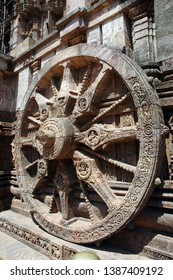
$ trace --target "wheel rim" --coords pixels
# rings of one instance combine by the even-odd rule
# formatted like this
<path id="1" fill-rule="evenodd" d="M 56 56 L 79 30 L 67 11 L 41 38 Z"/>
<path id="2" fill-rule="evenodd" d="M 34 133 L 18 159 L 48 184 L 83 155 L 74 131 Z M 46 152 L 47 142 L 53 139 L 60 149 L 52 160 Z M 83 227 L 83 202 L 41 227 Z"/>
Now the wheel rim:
<path id="1" fill-rule="evenodd" d="M 91 243 L 106 238 L 127 225 L 144 206 L 151 194 L 158 169 L 158 157 L 161 140 L 162 115 L 157 96 L 153 89 L 149 86 L 143 73 L 133 62 L 121 53 L 103 46 L 91 46 L 85 45 L 75 46 L 63 51 L 44 67 L 32 83 L 22 103 L 16 125 L 16 134 L 13 144 L 13 154 L 19 185 L 23 200 L 29 205 L 35 219 L 45 230 L 58 237 L 77 243 Z"/>

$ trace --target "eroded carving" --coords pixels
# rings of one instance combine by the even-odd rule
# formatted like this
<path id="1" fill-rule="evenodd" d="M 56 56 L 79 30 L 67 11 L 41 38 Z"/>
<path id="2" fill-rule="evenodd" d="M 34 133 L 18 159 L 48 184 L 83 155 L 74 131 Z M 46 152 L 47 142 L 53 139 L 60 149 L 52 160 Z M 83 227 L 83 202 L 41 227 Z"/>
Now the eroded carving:
<path id="1" fill-rule="evenodd" d="M 64 245 L 59 245 L 52 242 L 47 238 L 42 238 L 39 234 L 35 233 L 32 231 L 22 227 L 10 222 L 9 221 L 4 219 L 0 219 L 0 226 L 2 230 L 13 236 L 17 239 L 28 245 L 33 247 L 35 249 L 40 251 L 52 259 L 67 260 L 71 259 L 74 254 L 78 252 L 77 251 Z"/>

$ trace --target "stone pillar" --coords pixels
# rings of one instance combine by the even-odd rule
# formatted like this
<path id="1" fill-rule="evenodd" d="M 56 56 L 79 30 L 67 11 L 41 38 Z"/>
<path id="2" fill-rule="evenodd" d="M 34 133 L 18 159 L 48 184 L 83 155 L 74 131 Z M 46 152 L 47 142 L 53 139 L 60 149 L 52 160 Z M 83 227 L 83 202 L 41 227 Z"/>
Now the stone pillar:
<path id="1" fill-rule="evenodd" d="M 156 31 L 157 45 L 157 49 L 158 61 L 164 60 L 173 57 L 173 1 L 171 0 L 155 0 L 155 15 Z"/>
<path id="2" fill-rule="evenodd" d="M 155 30 L 155 26 L 153 9 L 154 9 L 153 5 L 153 1 L 145 1 L 147 2 L 141 4 L 137 4 L 136 6 L 129 10 L 129 14 L 128 15 L 132 21 L 132 37 L 134 54 L 134 58 L 136 62 L 140 64 L 156 60 L 156 47 Z"/>
<path id="3" fill-rule="evenodd" d="M 13 36 L 11 36 L 10 43 L 10 50 L 12 50 L 17 47 L 18 44 L 22 42 L 21 34 L 19 33 L 21 33 L 20 20 L 20 15 L 17 16 L 17 17 L 13 19 L 11 27 L 11 34 L 13 34 Z"/>

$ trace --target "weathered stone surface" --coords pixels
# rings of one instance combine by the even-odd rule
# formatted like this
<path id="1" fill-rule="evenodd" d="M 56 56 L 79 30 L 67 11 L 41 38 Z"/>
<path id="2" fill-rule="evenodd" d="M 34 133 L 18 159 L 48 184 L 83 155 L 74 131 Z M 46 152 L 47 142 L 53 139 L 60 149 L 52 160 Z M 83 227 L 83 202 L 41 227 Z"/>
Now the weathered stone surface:
<path id="1" fill-rule="evenodd" d="M 102 24 L 102 43 L 109 46 L 117 48 L 121 50 L 122 50 L 124 46 L 129 47 L 131 47 L 130 36 L 130 35 L 128 32 L 128 23 L 124 15 L 122 14 L 118 14 L 118 15 L 110 20 L 106 21 Z"/>
<path id="2" fill-rule="evenodd" d="M 73 11 L 74 10 L 79 8 L 80 7 L 89 7 L 90 5 L 89 1 L 90 2 L 91 1 L 85 0 L 67 0 L 66 3 L 66 14 L 67 14 Z"/>
<path id="3" fill-rule="evenodd" d="M 42 254 L 35 250 L 30 248 L 29 246 L 25 245 L 21 242 L 9 236 L 9 235 L 2 232 L 0 232 L 0 240 L 5 240 L 5 242 L 0 242 L 0 258 L 4 260 L 49 260 L 50 258 Z"/>
<path id="4" fill-rule="evenodd" d="M 93 42 L 93 44 L 98 43 L 96 44 L 101 44 L 103 39 L 102 36 L 102 30 L 100 26 L 95 26 L 97 27 L 91 28 L 92 29 L 88 30 L 87 35 L 87 42 L 92 44 Z"/>
<path id="5" fill-rule="evenodd" d="M 86 26 L 84 18 L 80 17 L 78 18 L 76 18 L 70 21 L 60 33 L 60 37 L 63 39 L 65 39 L 63 38 L 71 35 L 71 33 L 74 34 L 77 29 L 79 33 L 81 29 L 82 30 L 84 31 L 86 28 Z"/>
<path id="6" fill-rule="evenodd" d="M 173 4 L 172 0 L 155 0 L 155 21 L 156 27 L 157 47 L 157 53 L 158 59 L 159 61 L 170 58 L 173 56 L 172 50 L 173 42 L 173 31 L 172 33 L 173 27 L 173 16 L 172 18 L 173 10 Z"/>
<path id="7" fill-rule="evenodd" d="M 146 3 L 144 2 L 140 3 L 137 2 L 135 7 L 132 7 L 132 9 L 130 9 L 128 14 L 132 21 L 132 35 L 134 54 L 135 61 L 140 64 L 144 63 L 145 62 L 155 61 L 156 57 L 156 48 L 155 27 L 155 22 L 153 14 L 153 9 L 154 9 L 152 1 L 147 1 Z"/>
<path id="8" fill-rule="evenodd" d="M 29 86 L 29 85 L 31 78 L 31 72 L 29 68 L 27 67 L 26 67 L 22 69 L 19 74 L 18 81 L 18 92 L 16 108 L 18 109 L 19 108 L 23 98 Z"/>

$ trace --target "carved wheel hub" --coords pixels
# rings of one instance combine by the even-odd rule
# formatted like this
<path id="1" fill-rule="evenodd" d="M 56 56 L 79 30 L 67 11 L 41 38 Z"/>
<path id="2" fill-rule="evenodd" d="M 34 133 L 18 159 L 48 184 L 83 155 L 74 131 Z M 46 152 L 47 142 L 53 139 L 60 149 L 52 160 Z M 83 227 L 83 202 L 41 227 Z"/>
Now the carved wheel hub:
<path id="1" fill-rule="evenodd" d="M 45 159 L 50 159 L 48 160 L 67 158 L 71 155 L 73 150 L 74 134 L 73 127 L 68 118 L 50 118 L 44 122 L 40 127 L 37 133 L 36 134 L 36 141 L 38 141 L 37 145 L 40 155 Z"/>
<path id="2" fill-rule="evenodd" d="M 77 243 L 92 243 L 106 238 L 125 227 L 146 204 L 154 188 L 154 182 L 157 176 L 159 163 L 158 159 L 162 142 L 161 136 L 163 124 L 163 119 L 157 95 L 147 82 L 146 77 L 142 70 L 127 57 L 116 51 L 103 46 L 91 46 L 85 44 L 68 48 L 52 58 L 41 70 L 38 76 L 33 80 L 20 108 L 17 120 L 15 138 L 13 144 L 13 155 L 21 197 L 29 206 L 34 218 L 43 229 L 56 236 Z"/>

